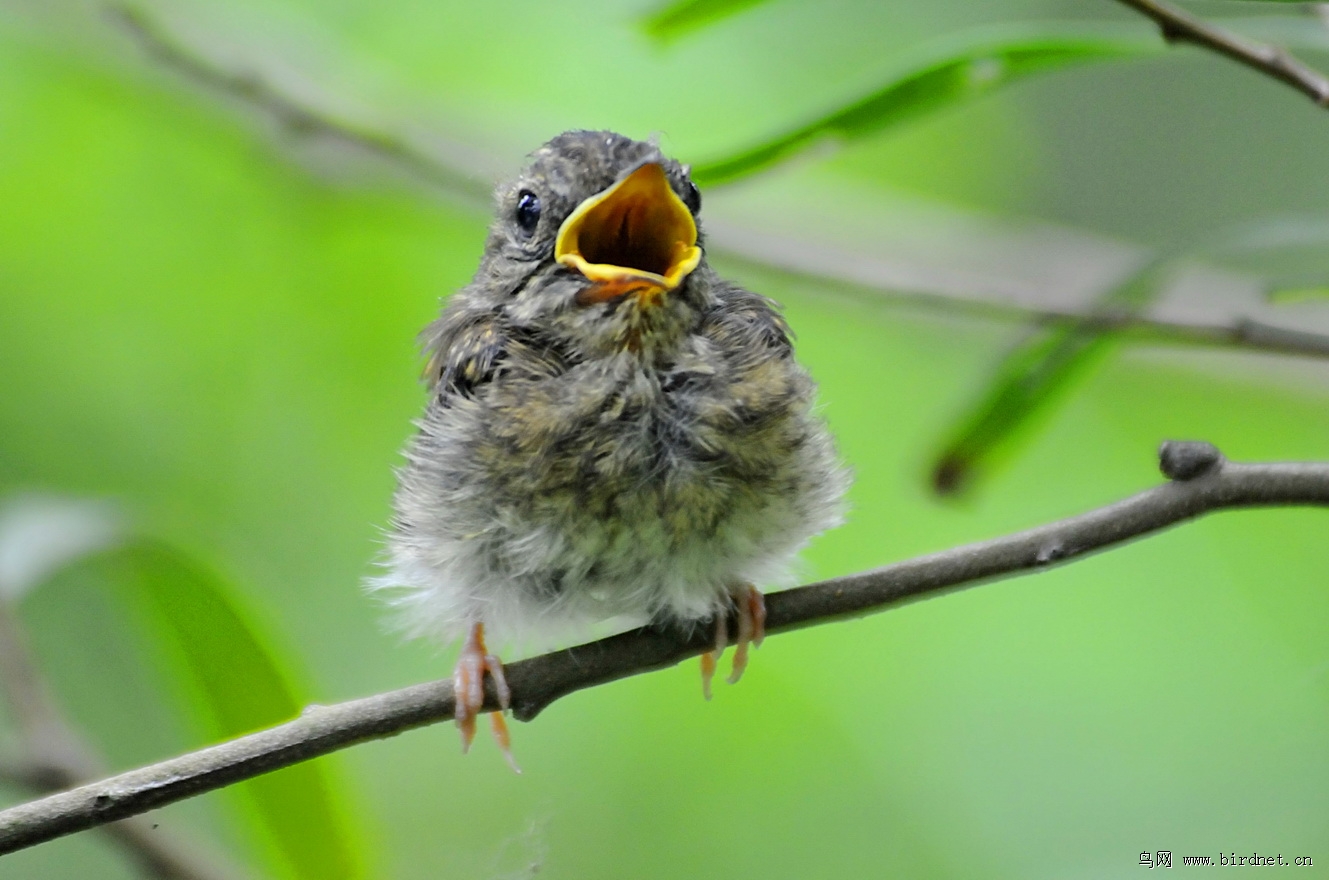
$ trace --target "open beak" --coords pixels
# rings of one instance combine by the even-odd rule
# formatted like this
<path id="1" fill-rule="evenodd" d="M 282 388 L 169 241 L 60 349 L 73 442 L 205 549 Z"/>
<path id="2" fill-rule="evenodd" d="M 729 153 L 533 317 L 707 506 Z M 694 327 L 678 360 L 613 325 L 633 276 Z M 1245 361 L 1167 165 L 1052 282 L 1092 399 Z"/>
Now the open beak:
<path id="1" fill-rule="evenodd" d="M 555 259 L 596 283 L 580 294 L 577 300 L 582 305 L 606 302 L 634 293 L 649 303 L 676 287 L 698 266 L 702 251 L 697 245 L 697 228 L 689 209 L 674 192 L 661 165 L 648 162 L 612 186 L 582 202 L 561 225 L 555 244 Z"/>

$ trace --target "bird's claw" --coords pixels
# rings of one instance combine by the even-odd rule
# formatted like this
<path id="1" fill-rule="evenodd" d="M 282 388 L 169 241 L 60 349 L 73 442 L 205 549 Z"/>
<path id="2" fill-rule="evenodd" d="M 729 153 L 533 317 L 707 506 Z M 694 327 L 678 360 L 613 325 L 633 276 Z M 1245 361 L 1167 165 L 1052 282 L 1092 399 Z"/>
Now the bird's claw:
<path id="1" fill-rule="evenodd" d="M 511 752 L 509 733 L 503 713 L 511 707 L 511 691 L 506 681 L 502 664 L 497 656 L 488 652 L 484 640 L 484 628 L 481 622 L 472 625 L 454 670 L 455 718 L 461 736 L 463 753 L 468 751 L 476 733 L 476 719 L 484 704 L 484 677 L 487 672 L 492 677 L 501 711 L 489 713 L 494 738 L 514 772 L 521 772 Z"/>
<path id="2" fill-rule="evenodd" d="M 731 684 L 737 683 L 741 678 L 748 664 L 750 647 L 759 647 L 765 636 L 766 607 L 763 594 L 752 585 L 746 584 L 736 590 L 733 595 L 738 633 L 730 674 L 726 680 Z M 702 686 L 705 699 L 710 700 L 712 695 L 712 682 L 719 660 L 727 644 L 727 615 L 719 614 L 716 618 L 715 649 L 701 655 Z"/>
<path id="3" fill-rule="evenodd" d="M 749 646 L 755 648 L 760 646 L 765 636 L 766 609 L 763 594 L 751 585 L 747 585 L 735 598 L 737 609 L 738 637 L 730 675 L 727 679 L 728 684 L 735 684 L 740 680 L 747 666 L 749 655 Z"/>

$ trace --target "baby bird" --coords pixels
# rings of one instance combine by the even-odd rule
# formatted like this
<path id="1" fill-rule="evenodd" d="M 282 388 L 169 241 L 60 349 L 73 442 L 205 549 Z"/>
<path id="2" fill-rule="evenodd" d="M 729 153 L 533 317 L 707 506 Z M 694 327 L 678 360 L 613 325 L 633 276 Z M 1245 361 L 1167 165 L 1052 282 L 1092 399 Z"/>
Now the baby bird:
<path id="1" fill-rule="evenodd" d="M 793 558 L 812 536 L 841 522 L 848 479 L 824 422 L 813 412 L 815 384 L 794 358 L 790 331 L 773 301 L 718 278 L 708 263 L 698 219 L 702 200 L 685 167 L 662 155 L 657 145 L 605 131 L 569 131 L 536 150 L 528 168 L 496 191 L 497 210 L 477 273 L 423 333 L 430 398 L 398 476 L 387 573 L 374 586 L 390 589 L 409 633 L 465 642 L 454 673 L 457 722 L 468 749 L 483 700 L 483 676 L 490 673 L 504 709 L 510 698 L 500 663 L 484 643 L 558 639 L 610 618 L 627 624 L 663 620 L 715 625 L 716 649 L 702 657 L 704 695 L 726 642 L 728 614 L 736 612 L 738 637 L 729 681 L 736 682 L 763 634 L 764 602 L 754 584 L 786 585 Z M 494 713 L 494 734 L 512 762 L 502 713 Z"/>

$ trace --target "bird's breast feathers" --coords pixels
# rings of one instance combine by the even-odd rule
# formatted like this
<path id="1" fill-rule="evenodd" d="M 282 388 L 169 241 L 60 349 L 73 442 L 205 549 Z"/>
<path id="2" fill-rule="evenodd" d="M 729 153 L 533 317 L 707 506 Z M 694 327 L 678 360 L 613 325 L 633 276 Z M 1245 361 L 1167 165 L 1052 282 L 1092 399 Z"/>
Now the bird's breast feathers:
<path id="1" fill-rule="evenodd" d="M 563 618 L 596 619 L 640 612 L 698 619 L 715 611 L 736 581 L 775 583 L 787 577 L 791 558 L 809 536 L 838 523 L 844 480 L 824 425 L 810 412 L 814 385 L 787 353 L 771 350 L 768 357 L 727 357 L 706 337 L 699 338 L 666 370 L 649 369 L 628 352 L 543 376 L 501 370 L 471 397 L 458 395 L 430 406 L 402 477 L 394 551 L 395 581 L 415 587 L 414 602 L 458 619 L 424 622 L 417 609 L 410 619 L 422 631 L 451 630 L 486 606 L 503 605 L 506 610 L 485 618 L 510 621 L 518 638 Z"/>

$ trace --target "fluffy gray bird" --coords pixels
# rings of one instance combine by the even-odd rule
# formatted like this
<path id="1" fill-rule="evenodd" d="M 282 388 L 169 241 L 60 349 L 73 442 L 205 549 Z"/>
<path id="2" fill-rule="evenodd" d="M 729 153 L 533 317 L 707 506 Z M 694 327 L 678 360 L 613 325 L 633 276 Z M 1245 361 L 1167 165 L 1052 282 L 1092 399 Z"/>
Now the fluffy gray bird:
<path id="1" fill-rule="evenodd" d="M 716 650 L 702 657 L 705 694 L 726 639 L 726 614 L 738 613 L 738 636 L 730 682 L 742 675 L 749 649 L 763 637 L 764 602 L 753 584 L 784 585 L 794 556 L 811 536 L 839 523 L 848 480 L 825 424 L 813 412 L 815 384 L 794 358 L 788 327 L 772 301 L 718 278 L 707 262 L 698 222 L 700 195 L 685 166 L 663 156 L 656 145 L 604 131 L 570 131 L 535 151 L 529 168 L 496 192 L 497 211 L 479 269 L 423 334 L 431 397 L 398 477 L 388 574 L 375 585 L 394 589 L 403 624 L 412 634 L 466 640 L 454 674 L 463 747 L 470 745 L 488 671 L 506 709 L 508 696 L 501 665 L 485 646 L 485 634 L 500 642 L 548 642 L 603 620 L 715 622 Z M 493 714 L 495 735 L 510 758 L 502 715 Z"/>

